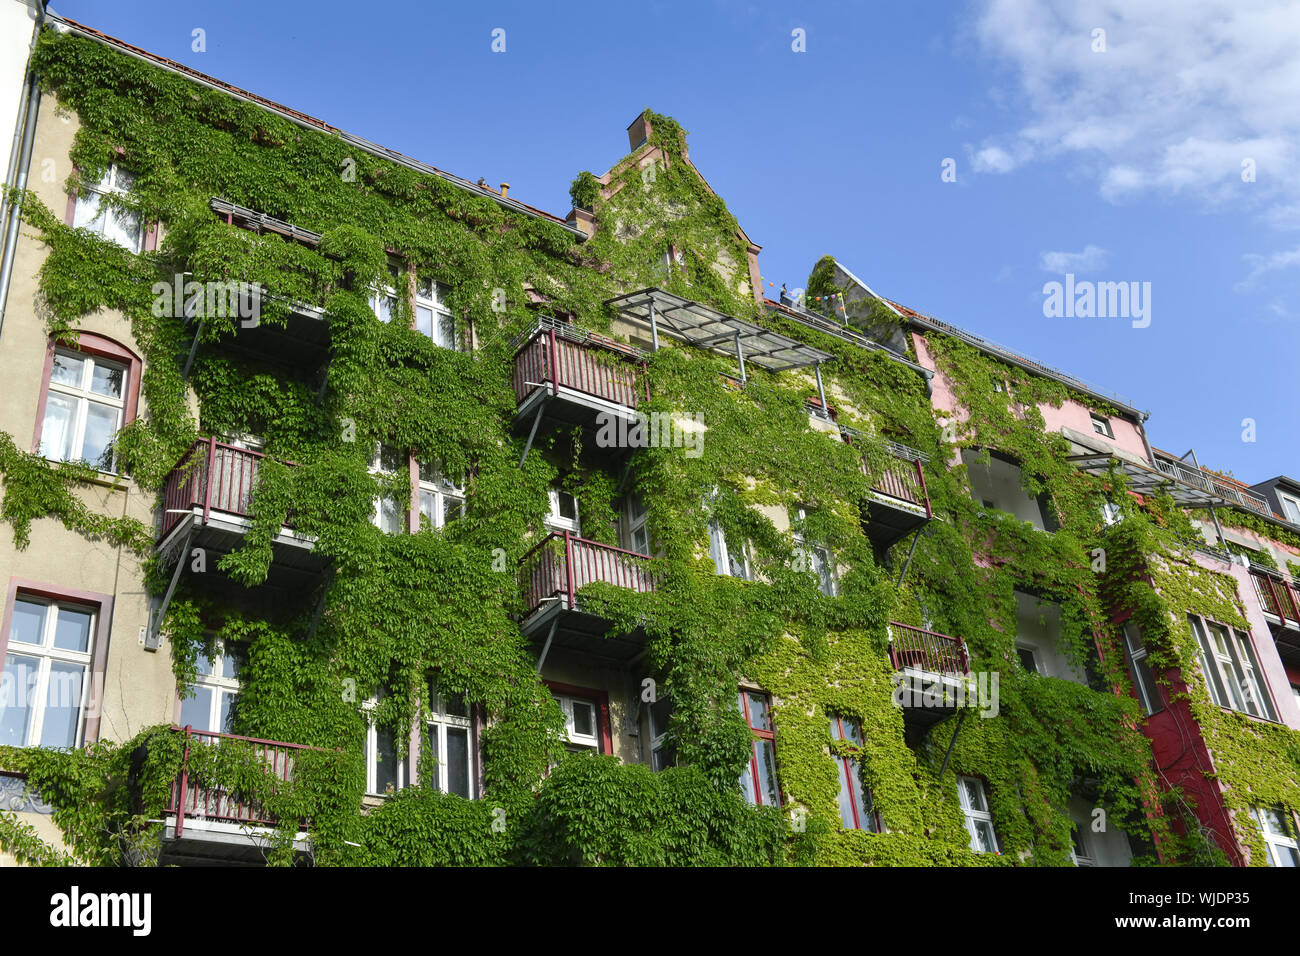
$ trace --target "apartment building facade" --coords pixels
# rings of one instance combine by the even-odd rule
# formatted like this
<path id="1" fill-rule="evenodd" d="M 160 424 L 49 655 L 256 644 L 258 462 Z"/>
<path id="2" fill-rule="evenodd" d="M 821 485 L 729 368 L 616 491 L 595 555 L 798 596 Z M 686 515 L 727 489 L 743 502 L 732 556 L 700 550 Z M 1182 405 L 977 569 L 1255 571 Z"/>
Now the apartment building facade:
<path id="1" fill-rule="evenodd" d="M 32 62 L 40 89 L 31 162 L 51 160 L 59 176 L 29 180 L 0 340 L 13 376 L 0 407 L 5 513 L 0 739 L 0 846 L 11 860 L 364 864 L 570 862 L 879 865 L 1125 865 L 1133 861 L 1295 865 L 1300 767 L 1275 755 L 1295 752 L 1297 518 L 1286 510 L 1289 478 L 1251 489 L 1151 448 L 1144 414 L 1127 401 L 881 297 L 833 258 L 815 264 L 805 303 L 766 298 L 757 247 L 693 165 L 676 123 L 647 112 L 629 126 L 629 153 L 602 175 L 579 174 L 566 218 L 422 163 L 55 17 Z M 1178 588 L 1194 565 L 1199 588 Z"/>

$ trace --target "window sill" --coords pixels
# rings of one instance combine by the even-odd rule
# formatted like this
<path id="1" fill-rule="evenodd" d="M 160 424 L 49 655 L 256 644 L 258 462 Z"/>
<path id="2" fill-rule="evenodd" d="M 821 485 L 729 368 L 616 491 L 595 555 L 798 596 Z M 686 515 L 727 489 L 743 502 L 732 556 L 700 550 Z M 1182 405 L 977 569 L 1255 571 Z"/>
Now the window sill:
<path id="1" fill-rule="evenodd" d="M 96 470 L 95 476 L 84 480 L 89 483 L 115 490 L 127 491 L 132 479 L 127 475 L 121 475 L 110 472 Z M 77 462 L 67 462 L 62 460 L 43 458 L 47 463 L 53 466 L 68 464 L 77 464 Z"/>

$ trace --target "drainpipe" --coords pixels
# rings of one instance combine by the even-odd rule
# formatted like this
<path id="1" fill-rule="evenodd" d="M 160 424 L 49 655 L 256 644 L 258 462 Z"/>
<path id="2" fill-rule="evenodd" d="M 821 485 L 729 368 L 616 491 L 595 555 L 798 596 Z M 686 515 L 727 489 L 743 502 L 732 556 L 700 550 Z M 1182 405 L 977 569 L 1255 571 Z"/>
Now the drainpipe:
<path id="1" fill-rule="evenodd" d="M 25 87 L 25 103 L 20 109 L 20 127 L 22 131 L 21 154 L 17 158 L 16 166 L 12 154 L 9 175 L 6 181 L 12 183 L 20 193 L 13 205 L 6 208 L 3 215 L 7 218 L 3 248 L 3 259 L 0 263 L 0 335 L 2 333 L 13 269 L 22 204 L 21 191 L 26 188 L 39 106 L 40 89 L 35 73 L 29 69 Z M 36 0 L 36 17 L 33 29 L 33 49 L 45 16 L 44 0 Z"/>

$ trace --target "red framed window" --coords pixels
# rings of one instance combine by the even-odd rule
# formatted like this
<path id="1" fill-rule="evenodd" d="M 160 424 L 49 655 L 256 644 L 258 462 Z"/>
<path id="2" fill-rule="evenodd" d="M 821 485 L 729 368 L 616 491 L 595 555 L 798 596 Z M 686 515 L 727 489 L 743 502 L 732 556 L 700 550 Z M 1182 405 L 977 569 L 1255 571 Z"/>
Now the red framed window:
<path id="1" fill-rule="evenodd" d="M 608 693 L 604 691 L 550 681 L 544 681 L 558 702 L 565 717 L 566 749 L 575 752 L 587 752 L 612 755 L 612 728 L 610 718 Z"/>
<path id="2" fill-rule="evenodd" d="M 780 790 L 777 778 L 775 751 L 774 728 L 771 715 L 770 697 L 762 692 L 750 690 L 740 690 L 737 696 L 737 707 L 743 715 L 754 737 L 748 771 L 740 776 L 740 785 L 747 801 L 757 805 L 781 806 Z"/>
<path id="3" fill-rule="evenodd" d="M 98 334 L 82 332 L 73 339 L 51 337 L 48 343 L 33 440 L 33 452 L 53 461 L 83 461 L 104 472 L 116 473 L 118 464 L 111 445 L 119 429 L 136 418 L 143 361 L 135 353 L 113 340 Z"/>
<path id="4" fill-rule="evenodd" d="M 0 631 L 0 744 L 17 747 L 75 748 L 98 739 L 103 682 L 113 599 L 108 595 L 51 586 L 43 583 L 10 578 Z"/>
<path id="5" fill-rule="evenodd" d="M 863 744 L 861 724 L 858 720 L 831 713 L 828 718 L 832 740 L 838 743 L 831 748 L 839 779 L 839 793 L 837 799 L 844 828 L 864 830 L 875 833 L 884 832 L 870 789 L 863 786 L 861 776 L 860 755 Z"/>

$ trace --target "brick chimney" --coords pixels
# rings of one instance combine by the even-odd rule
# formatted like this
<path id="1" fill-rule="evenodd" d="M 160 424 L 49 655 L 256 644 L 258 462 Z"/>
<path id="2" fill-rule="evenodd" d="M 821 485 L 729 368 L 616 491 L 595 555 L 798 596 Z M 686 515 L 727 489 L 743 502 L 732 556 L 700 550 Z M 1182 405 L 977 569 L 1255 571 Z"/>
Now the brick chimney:
<path id="1" fill-rule="evenodd" d="M 652 127 L 644 110 L 632 123 L 628 128 L 629 147 L 633 152 L 650 138 Z"/>

